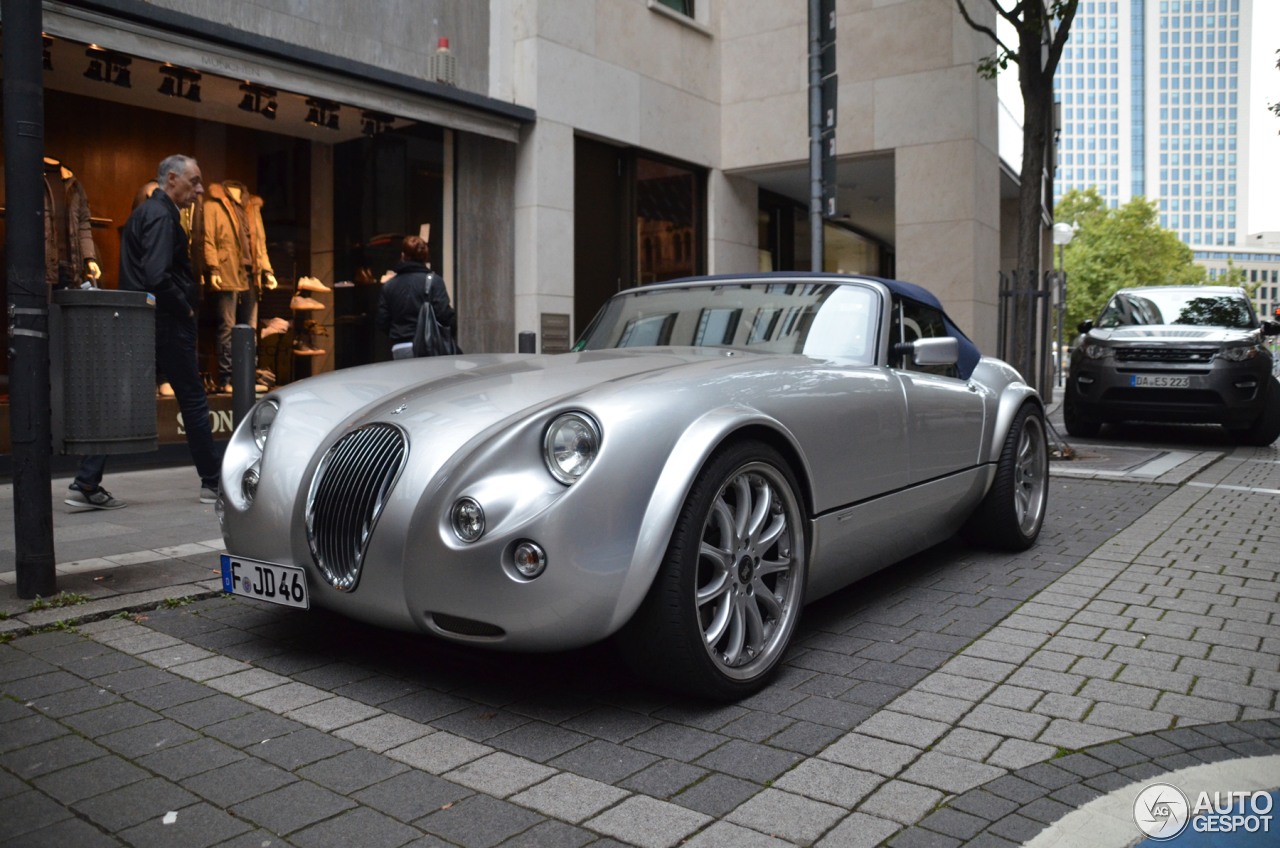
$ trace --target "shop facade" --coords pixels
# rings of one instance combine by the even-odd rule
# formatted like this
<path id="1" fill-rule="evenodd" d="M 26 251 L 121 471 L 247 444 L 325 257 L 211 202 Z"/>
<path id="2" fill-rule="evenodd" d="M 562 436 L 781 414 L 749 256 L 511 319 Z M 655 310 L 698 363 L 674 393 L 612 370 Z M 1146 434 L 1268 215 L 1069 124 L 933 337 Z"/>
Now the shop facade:
<path id="1" fill-rule="evenodd" d="M 122 227 L 164 157 L 181 152 L 198 160 L 206 188 L 197 210 L 184 214 L 194 269 L 203 282 L 198 353 L 218 439 L 231 435 L 231 407 L 219 366 L 219 291 L 245 287 L 258 295 L 259 381 L 282 384 L 329 370 L 389 359 L 389 343 L 373 326 L 381 278 L 399 262 L 400 240 L 418 234 L 429 241 L 432 268 L 443 276 L 459 311 L 460 341 L 466 350 L 507 349 L 513 336 L 513 220 L 514 166 L 520 127 L 534 119 L 533 111 L 456 86 L 460 77 L 483 89 L 474 70 L 487 65 L 487 36 L 468 54 L 424 52 L 426 70 L 445 81 L 415 77 L 359 61 L 359 51 L 330 52 L 237 29 L 178 10 L 127 0 L 110 2 L 44 3 L 45 62 L 44 84 L 49 286 L 79 285 L 95 273 L 102 288 L 116 288 Z M 162 443 L 184 440 L 176 402 L 157 391 L 157 421 Z M 7 400 L 7 344 L 0 347 L 1 403 Z M 0 411 L 0 454 L 8 453 L 7 410 Z M 485 22 L 462 21 L 459 31 L 487 30 Z M 375 35 L 393 24 L 383 20 L 372 31 Z"/>

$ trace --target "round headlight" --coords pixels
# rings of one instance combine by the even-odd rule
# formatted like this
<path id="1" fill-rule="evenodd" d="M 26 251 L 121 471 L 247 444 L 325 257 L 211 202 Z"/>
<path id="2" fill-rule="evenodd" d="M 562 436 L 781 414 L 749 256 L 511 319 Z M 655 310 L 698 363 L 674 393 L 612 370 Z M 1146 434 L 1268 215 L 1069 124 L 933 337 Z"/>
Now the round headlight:
<path id="1" fill-rule="evenodd" d="M 451 519 L 454 532 L 462 541 L 470 543 L 479 539 L 485 530 L 485 516 L 482 508 L 477 501 L 469 497 L 463 497 L 456 502 L 451 511 Z"/>
<path id="2" fill-rule="evenodd" d="M 544 571 L 547 561 L 545 551 L 536 543 L 529 541 L 523 541 L 514 548 L 513 556 L 515 568 L 524 578 L 532 580 L 537 577 Z"/>
<path id="3" fill-rule="evenodd" d="M 580 413 L 567 413 L 554 420 L 547 430 L 544 441 L 544 458 L 549 471 L 553 477 L 563 484 L 570 485 L 582 476 L 594 461 L 598 453 L 600 442 L 599 430 L 594 421 Z"/>
<path id="4" fill-rule="evenodd" d="M 279 410 L 279 405 L 277 401 L 269 399 L 258 403 L 252 412 L 250 424 L 254 441 L 259 450 L 263 450 L 267 441 L 271 427 Z"/>

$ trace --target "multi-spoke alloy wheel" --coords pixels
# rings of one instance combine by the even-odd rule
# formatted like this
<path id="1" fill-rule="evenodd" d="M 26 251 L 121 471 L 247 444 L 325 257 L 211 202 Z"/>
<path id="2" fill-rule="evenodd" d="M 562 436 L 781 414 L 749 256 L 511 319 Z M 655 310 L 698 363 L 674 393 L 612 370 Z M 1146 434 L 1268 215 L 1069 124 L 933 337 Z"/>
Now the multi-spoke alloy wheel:
<path id="1" fill-rule="evenodd" d="M 1048 487 L 1048 451 L 1043 413 L 1037 402 L 1027 401 L 1015 416 L 1003 444 L 993 481 L 985 496 L 960 532 L 972 544 L 1008 550 L 1025 550 L 1035 543 L 1041 529 L 1047 507 Z"/>
<path id="2" fill-rule="evenodd" d="M 1015 495 L 1014 500 L 1015 514 L 1020 528 L 1024 534 L 1030 535 L 1037 529 L 1045 502 L 1044 488 L 1047 484 L 1048 469 L 1047 446 L 1044 430 L 1038 417 L 1031 416 L 1025 420 L 1019 439 L 1014 477 L 1015 481 Z"/>
<path id="3" fill-rule="evenodd" d="M 793 633 L 802 605 L 807 568 L 806 523 L 798 486 L 784 459 L 771 447 L 754 441 L 732 444 L 712 457 L 692 485 L 676 522 L 666 556 L 642 605 L 620 635 L 619 644 L 633 669 L 659 685 L 720 700 L 746 697 L 761 688 L 778 666 Z"/>
<path id="4" fill-rule="evenodd" d="M 781 637 L 793 617 L 799 594 L 793 571 L 792 519 L 796 511 L 789 487 L 775 469 L 758 461 L 744 466 L 726 481 L 714 499 L 701 534 L 696 585 L 696 604 L 704 643 L 713 660 L 734 676 L 747 672 L 754 663 L 770 660 L 781 648 Z"/>

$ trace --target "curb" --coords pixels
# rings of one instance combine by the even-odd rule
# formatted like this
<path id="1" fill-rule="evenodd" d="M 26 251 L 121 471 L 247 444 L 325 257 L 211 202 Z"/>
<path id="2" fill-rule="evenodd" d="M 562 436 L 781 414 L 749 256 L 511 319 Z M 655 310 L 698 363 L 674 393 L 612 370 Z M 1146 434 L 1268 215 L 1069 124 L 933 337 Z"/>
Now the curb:
<path id="1" fill-rule="evenodd" d="M 942 837 L 989 846 L 1024 845 L 1087 804 L 1125 787 L 1189 767 L 1232 760 L 1280 755 L 1280 718 L 1188 726 L 1136 736 L 1076 751 L 1010 773 L 945 801 L 937 810 L 890 841 L 892 846 L 953 844 Z M 1132 843 L 1142 837 L 1135 824 Z"/>
<path id="2" fill-rule="evenodd" d="M 78 605 L 40 610 L 0 621 L 0 639 L 7 640 L 30 635 L 50 627 L 69 627 L 101 620 L 120 614 L 154 610 L 169 600 L 195 601 L 220 596 L 225 592 L 217 579 L 193 584 L 185 584 L 101 598 Z"/>

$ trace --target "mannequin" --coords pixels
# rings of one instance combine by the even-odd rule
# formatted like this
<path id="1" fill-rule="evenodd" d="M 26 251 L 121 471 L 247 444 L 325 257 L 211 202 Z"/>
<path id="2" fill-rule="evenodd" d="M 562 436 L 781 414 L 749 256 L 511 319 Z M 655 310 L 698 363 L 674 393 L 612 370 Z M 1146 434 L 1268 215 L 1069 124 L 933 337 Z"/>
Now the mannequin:
<path id="1" fill-rule="evenodd" d="M 210 291 L 207 300 L 213 307 L 218 320 L 219 384 L 225 392 L 229 386 L 231 367 L 231 328 L 237 323 L 246 323 L 256 327 L 258 299 L 262 289 L 274 289 L 278 286 L 265 245 L 265 230 L 261 213 L 262 199 L 251 194 L 246 186 L 236 181 L 225 181 L 207 186 L 201 224 L 203 249 L 202 266 L 206 270 Z"/>
<path id="2" fill-rule="evenodd" d="M 58 160 L 46 157 L 44 161 L 45 205 L 46 281 L 50 289 L 82 286 L 94 287 L 102 275 L 95 244 L 92 237 L 90 212 L 86 194 L 83 187 L 70 170 L 63 166 Z"/>

